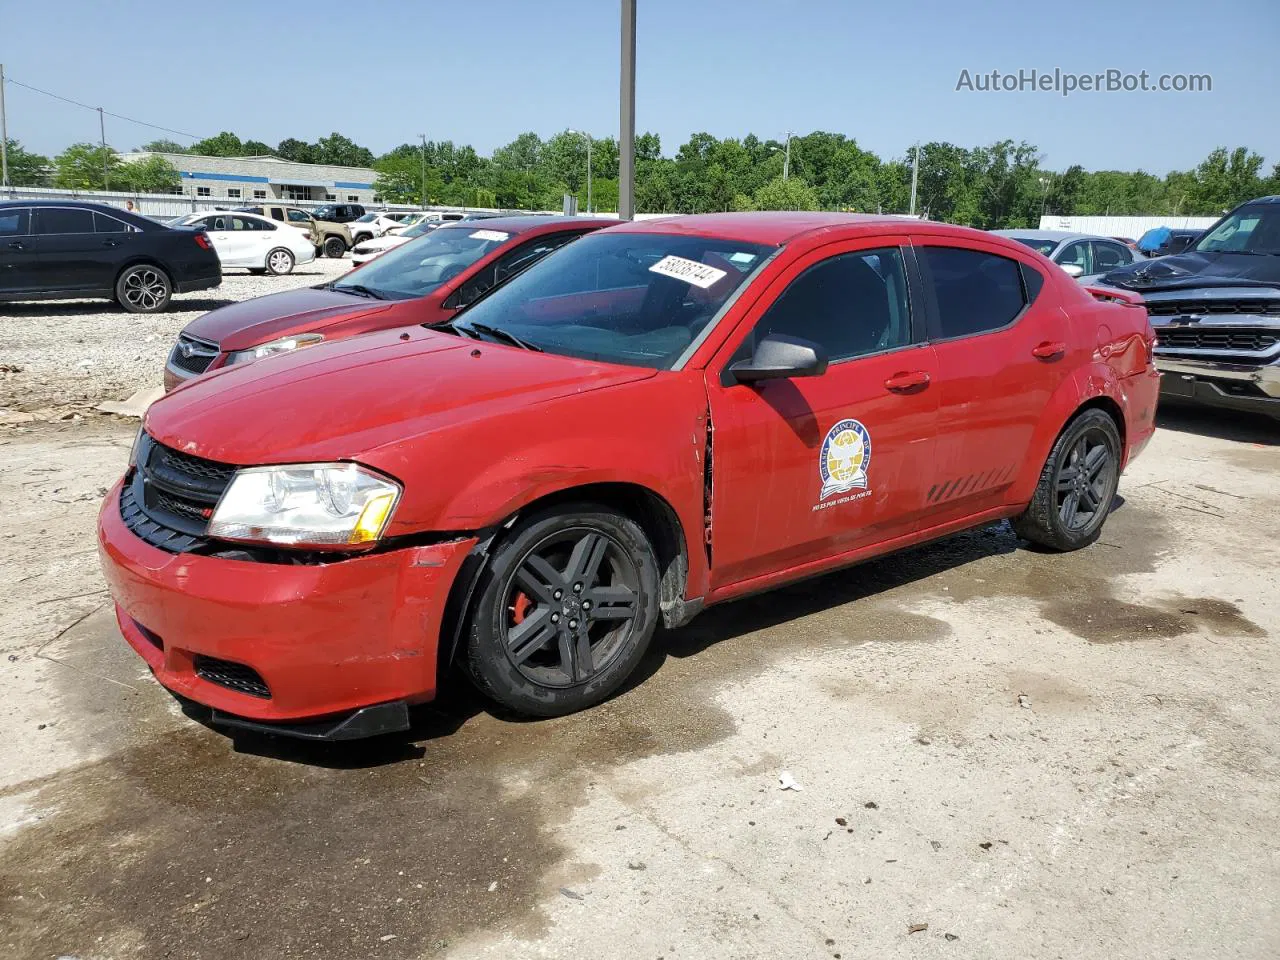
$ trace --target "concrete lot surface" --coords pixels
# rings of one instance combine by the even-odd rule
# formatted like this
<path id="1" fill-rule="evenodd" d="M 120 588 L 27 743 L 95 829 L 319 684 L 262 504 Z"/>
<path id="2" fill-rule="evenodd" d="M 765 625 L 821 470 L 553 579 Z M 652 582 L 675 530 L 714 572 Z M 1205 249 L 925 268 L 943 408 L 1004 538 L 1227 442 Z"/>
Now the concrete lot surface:
<path id="1" fill-rule="evenodd" d="M 183 715 L 117 635 L 97 567 L 92 528 L 102 490 L 122 471 L 134 425 L 102 418 L 0 431 L 0 670 L 0 956 L 7 958 L 613 958 L 1272 958 L 1280 954 L 1280 486 L 1280 430 L 1230 415 L 1165 413 L 1157 438 L 1120 484 L 1121 503 L 1096 546 L 1066 557 L 1023 548 L 1004 524 L 708 612 L 684 630 L 659 637 L 638 684 L 597 710 L 553 722 L 513 723 L 492 716 L 463 689 L 419 715 L 413 735 L 336 748 L 221 734 Z M 780 790 L 784 771 L 804 789 Z"/>

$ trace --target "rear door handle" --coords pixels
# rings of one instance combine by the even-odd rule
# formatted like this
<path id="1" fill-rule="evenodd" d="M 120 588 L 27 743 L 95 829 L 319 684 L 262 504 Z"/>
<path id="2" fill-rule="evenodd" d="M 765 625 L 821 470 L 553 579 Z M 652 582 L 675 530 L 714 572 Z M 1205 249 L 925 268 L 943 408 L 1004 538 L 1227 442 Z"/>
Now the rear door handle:
<path id="1" fill-rule="evenodd" d="M 926 388 L 930 382 L 930 375 L 924 371 L 914 371 L 899 373 L 883 381 L 885 388 L 892 392 L 914 392 Z"/>
<path id="2" fill-rule="evenodd" d="M 1066 349 L 1066 344 L 1062 342 L 1051 342 L 1047 341 L 1041 343 L 1032 349 L 1032 355 L 1039 359 L 1050 361 L 1061 359 L 1065 355 Z"/>
<path id="3" fill-rule="evenodd" d="M 9 249 L 20 250 L 25 249 L 25 244 L 20 241 L 13 241 L 8 244 Z"/>
<path id="4" fill-rule="evenodd" d="M 109 247 L 107 248 L 115 247 L 119 245 L 119 241 L 113 240 L 105 240 L 101 243 L 103 247 Z"/>

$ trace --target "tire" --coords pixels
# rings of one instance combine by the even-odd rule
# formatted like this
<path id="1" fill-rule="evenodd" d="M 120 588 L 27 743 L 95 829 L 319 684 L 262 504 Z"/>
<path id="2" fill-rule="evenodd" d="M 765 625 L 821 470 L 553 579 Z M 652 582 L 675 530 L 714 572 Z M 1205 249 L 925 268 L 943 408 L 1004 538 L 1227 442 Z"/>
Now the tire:
<path id="1" fill-rule="evenodd" d="M 1093 544 L 1099 537 L 1118 487 L 1121 451 L 1121 443 L 1117 425 L 1110 415 L 1100 409 L 1089 409 L 1072 420 L 1059 436 L 1050 453 L 1028 508 L 1013 520 L 1013 528 L 1019 537 L 1054 550 L 1071 551 Z"/>
<path id="2" fill-rule="evenodd" d="M 266 256 L 265 265 L 267 272 L 275 276 L 287 275 L 293 271 L 295 264 L 295 258 L 292 252 L 284 248 L 274 248 Z"/>
<path id="3" fill-rule="evenodd" d="M 365 241 L 373 239 L 371 235 L 366 233 L 362 233 L 353 238 L 352 246 L 354 246 Z"/>
<path id="4" fill-rule="evenodd" d="M 522 520 L 494 551 L 478 583 L 466 626 L 464 664 L 480 693 L 513 712 L 532 717 L 556 717 L 582 710 L 602 702 L 620 687 L 642 659 L 659 621 L 659 572 L 653 549 L 639 524 L 605 507 L 591 503 L 545 509 Z"/>
<path id="5" fill-rule="evenodd" d="M 263 275 L 267 272 L 265 268 L 247 268 L 247 272 L 251 275 L 259 276 Z"/>
<path id="6" fill-rule="evenodd" d="M 345 253 L 347 248 L 345 243 L 340 237 L 334 236 L 329 236 L 324 240 L 323 249 L 325 256 L 336 259 L 342 258 Z"/>
<path id="7" fill-rule="evenodd" d="M 143 263 L 128 267 L 118 277 L 115 287 L 115 299 L 126 312 L 145 314 L 158 312 L 166 308 L 172 296 L 172 284 L 166 272 L 158 266 Z"/>

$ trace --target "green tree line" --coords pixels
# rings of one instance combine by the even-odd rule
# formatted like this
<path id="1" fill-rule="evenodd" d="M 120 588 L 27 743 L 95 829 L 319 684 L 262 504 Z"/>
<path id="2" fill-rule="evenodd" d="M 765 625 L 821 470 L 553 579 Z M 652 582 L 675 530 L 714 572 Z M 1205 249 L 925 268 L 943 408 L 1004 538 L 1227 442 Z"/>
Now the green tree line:
<path id="1" fill-rule="evenodd" d="M 1060 171 L 1046 169 L 1034 144 L 1006 140 L 976 148 L 935 141 L 920 145 L 916 210 L 930 218 L 988 229 L 1037 225 L 1042 214 L 1214 215 L 1255 196 L 1280 193 L 1280 163 L 1265 172 L 1263 158 L 1246 147 L 1213 149 L 1195 168 L 1159 176 L 1140 170 L 1087 171 L 1077 164 Z M 705 132 L 695 133 L 670 156 L 663 155 L 658 135 L 646 132 L 636 138 L 636 203 L 637 211 L 685 213 L 757 209 L 809 209 L 901 213 L 910 207 L 913 150 L 885 159 L 841 134 L 818 131 L 791 139 L 789 159 L 786 143 L 753 135 L 722 139 Z M 581 211 L 587 208 L 587 136 L 566 129 L 546 139 L 528 131 L 486 157 L 469 145 L 448 140 L 401 144 L 380 157 L 337 132 L 312 143 L 289 137 L 273 147 L 226 131 L 185 148 L 170 140 L 151 141 L 139 148 L 148 152 L 230 156 L 272 155 L 299 162 L 371 167 L 376 171 L 375 191 L 386 201 L 522 209 L 559 209 L 564 193 L 575 194 Z M 16 185 L 50 185 L 80 189 L 103 188 L 103 150 L 94 144 L 75 144 L 50 160 L 9 141 L 10 181 Z M 178 172 L 162 156 L 126 163 L 108 147 L 107 171 L 112 187 L 147 192 L 178 190 Z M 618 205 L 618 144 L 613 137 L 590 140 L 592 209 L 615 212 Z"/>

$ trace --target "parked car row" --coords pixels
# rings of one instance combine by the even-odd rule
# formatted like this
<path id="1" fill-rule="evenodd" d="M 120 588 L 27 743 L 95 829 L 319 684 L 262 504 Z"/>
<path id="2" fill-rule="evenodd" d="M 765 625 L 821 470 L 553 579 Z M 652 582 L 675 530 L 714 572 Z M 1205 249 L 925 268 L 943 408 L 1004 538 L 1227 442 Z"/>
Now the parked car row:
<path id="1" fill-rule="evenodd" d="M 712 604 L 1007 517 L 1022 536 L 1056 550 L 1076 550 L 1099 538 L 1124 468 L 1153 435 L 1157 388 L 1152 331 L 1137 293 L 1085 287 L 1025 244 L 959 226 L 838 214 L 707 214 L 623 223 L 585 218 L 519 217 L 441 224 L 322 287 L 278 294 L 211 312 L 185 329 L 169 365 L 181 385 L 149 408 L 123 478 L 108 492 L 99 519 L 100 554 L 122 635 L 168 689 L 210 708 L 217 723 L 328 740 L 406 729 L 409 705 L 431 700 L 453 667 L 507 711 L 555 717 L 605 700 L 634 672 L 660 623 L 673 630 Z"/>
<path id="2" fill-rule="evenodd" d="M 295 265 L 312 262 L 316 257 L 316 250 L 309 230 L 286 223 L 278 224 L 269 218 L 248 212 L 218 212 L 203 214 L 191 214 L 171 222 L 180 225 L 203 228 L 217 253 L 223 267 L 246 268 L 250 273 L 284 275 L 291 273 Z"/>

